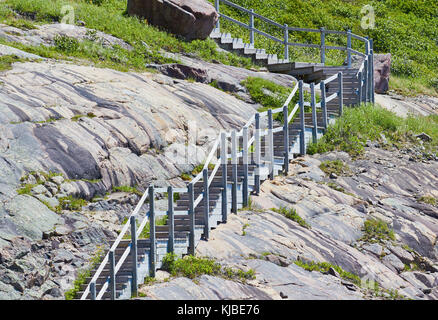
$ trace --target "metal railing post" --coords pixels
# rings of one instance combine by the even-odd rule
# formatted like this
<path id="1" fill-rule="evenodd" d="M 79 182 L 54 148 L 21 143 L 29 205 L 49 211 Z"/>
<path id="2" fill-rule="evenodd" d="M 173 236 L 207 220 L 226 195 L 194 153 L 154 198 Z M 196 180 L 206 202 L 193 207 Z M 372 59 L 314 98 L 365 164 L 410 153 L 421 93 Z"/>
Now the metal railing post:
<path id="1" fill-rule="evenodd" d="M 286 105 L 284 106 L 283 107 L 283 114 L 284 122 L 283 126 L 284 142 L 284 159 L 283 170 L 285 175 L 287 175 L 289 170 L 289 130 L 288 115 L 289 117 L 288 110 L 288 106 Z"/>
<path id="2" fill-rule="evenodd" d="M 368 73 L 369 71 L 368 78 L 368 101 L 371 102 L 372 102 L 372 98 L 373 94 L 372 95 L 373 86 L 372 81 L 373 83 L 373 76 L 372 72 L 373 66 L 373 58 L 371 53 L 370 53 L 368 61 Z M 372 52 L 372 51 L 373 50 L 369 51 Z"/>
<path id="3" fill-rule="evenodd" d="M 300 155 L 302 156 L 306 154 L 305 137 L 305 116 L 304 101 L 304 97 L 303 82 L 301 79 L 299 82 L 299 97 L 300 117 Z"/>
<path id="4" fill-rule="evenodd" d="M 321 106 L 322 112 L 323 126 L 325 130 L 327 129 L 328 125 L 327 111 L 326 100 L 326 93 L 325 82 L 323 79 L 320 83 L 321 97 Z"/>
<path id="5" fill-rule="evenodd" d="M 150 265 L 150 269 L 149 269 L 151 277 L 155 277 L 156 273 L 156 236 L 155 223 L 154 192 L 154 186 L 150 186 L 149 189 L 149 212 L 150 234 L 150 260 L 149 258 Z"/>
<path id="6" fill-rule="evenodd" d="M 352 61 L 351 48 L 352 50 L 352 35 L 351 30 L 348 30 L 347 33 L 347 63 L 349 68 L 351 67 Z"/>
<path id="7" fill-rule="evenodd" d="M 288 46 L 289 38 L 289 32 L 288 25 L 286 24 L 284 24 L 284 47 L 285 45 L 284 54 L 284 58 L 285 60 L 289 60 L 289 44 Z"/>
<path id="8" fill-rule="evenodd" d="M 169 186 L 167 191 L 168 195 L 168 215 L 169 233 L 168 250 L 167 250 L 169 253 L 174 252 L 175 234 L 174 221 L 174 208 L 173 197 L 174 195 L 172 186 Z"/>
<path id="9" fill-rule="evenodd" d="M 232 129 L 231 136 L 231 147 L 232 162 L 231 160 L 232 168 L 232 203 L 231 212 L 235 214 L 237 214 L 237 142 L 236 131 Z"/>
<path id="10" fill-rule="evenodd" d="M 371 93 L 371 101 L 374 105 L 375 101 L 375 91 L 374 74 L 374 54 L 373 43 L 373 39 L 370 39 L 370 43 L 371 51 L 370 49 L 371 55 L 371 60 L 372 62 L 371 67 L 372 65 L 371 72 L 371 84 L 372 88 Z"/>
<path id="11" fill-rule="evenodd" d="M 249 192 L 248 179 L 249 172 L 248 174 L 248 128 L 244 126 L 243 131 L 243 149 L 242 153 L 243 157 L 243 175 L 244 175 L 242 191 L 243 201 L 243 207 L 247 207 L 249 203 L 248 196 Z"/>
<path id="12" fill-rule="evenodd" d="M 313 126 L 312 131 L 312 141 L 313 143 L 317 143 L 317 117 L 316 102 L 315 85 L 313 82 L 310 84 L 311 92 L 311 100 L 312 118 L 312 122 Z"/>
<path id="13" fill-rule="evenodd" d="M 250 21 L 249 25 L 250 35 L 250 44 L 253 45 L 254 45 L 255 40 L 254 35 L 254 9 L 251 9 L 250 12 Z"/>
<path id="14" fill-rule="evenodd" d="M 115 300 L 116 298 L 116 285 L 115 266 L 115 258 L 114 251 L 110 250 L 109 253 L 109 259 L 110 279 L 110 285 L 109 283 L 110 289 L 110 294 L 111 300 Z"/>
<path id="15" fill-rule="evenodd" d="M 321 38 L 321 63 L 324 64 L 325 64 L 326 59 L 325 50 L 325 28 L 321 27 L 323 28 L 320 28 Z"/>
<path id="16" fill-rule="evenodd" d="M 188 187 L 189 203 L 189 222 L 190 226 L 189 241 L 189 251 L 188 253 L 193 256 L 195 255 L 195 218 L 194 197 L 194 187 L 193 183 L 189 183 Z"/>
<path id="17" fill-rule="evenodd" d="M 216 31 L 219 32 L 220 32 L 220 17 L 219 12 L 220 14 L 220 7 L 219 9 L 220 4 L 220 0 L 215 0 L 215 8 L 219 16 L 219 17 L 216 23 Z"/>
<path id="18" fill-rule="evenodd" d="M 261 146 L 260 125 L 260 113 L 256 113 L 255 116 L 255 143 L 254 141 L 255 147 L 255 163 L 256 167 L 255 176 L 255 193 L 258 195 L 260 192 L 260 178 L 261 156 Z"/>
<path id="19" fill-rule="evenodd" d="M 96 284 L 95 282 L 91 282 L 90 285 L 90 292 L 91 300 L 96 300 Z"/>
<path id="20" fill-rule="evenodd" d="M 274 179 L 274 152 L 273 131 L 273 120 L 272 109 L 268 109 L 268 131 L 269 151 L 269 179 L 272 180 Z"/>
<path id="21" fill-rule="evenodd" d="M 132 290 L 131 288 L 132 294 L 136 296 L 138 291 L 138 258 L 137 239 L 136 220 L 134 216 L 131 216 L 130 220 L 131 228 L 131 247 L 132 269 Z"/>
<path id="22" fill-rule="evenodd" d="M 362 71 L 358 73 L 359 81 L 358 96 L 358 100 L 360 106 L 361 105 L 363 101 L 363 75 Z"/>
<path id="23" fill-rule="evenodd" d="M 344 93 L 343 86 L 343 73 L 341 72 L 339 72 L 338 75 L 339 93 L 338 91 L 339 107 L 339 115 L 340 117 L 343 113 L 343 91 Z"/>
<path id="24" fill-rule="evenodd" d="M 208 175 L 208 170 L 207 168 L 203 170 L 203 180 L 204 188 L 203 186 L 204 192 L 203 191 L 204 209 L 204 239 L 207 240 L 209 239 L 210 224 L 209 223 L 209 206 L 210 208 L 209 201 L 209 196 Z"/>
<path id="25" fill-rule="evenodd" d="M 368 66 L 368 54 L 365 61 L 364 60 L 363 78 L 364 83 L 363 94 L 363 102 L 367 103 L 368 101 L 368 73 L 369 75 Z"/>
<path id="26" fill-rule="evenodd" d="M 223 223 L 227 222 L 228 207 L 227 184 L 227 161 L 228 163 L 227 154 L 228 154 L 227 150 L 227 140 L 226 133 L 222 132 L 224 133 L 221 133 L 221 152 L 220 159 L 221 157 L 222 177 L 222 203 L 221 207 L 222 213 L 222 221 Z"/>

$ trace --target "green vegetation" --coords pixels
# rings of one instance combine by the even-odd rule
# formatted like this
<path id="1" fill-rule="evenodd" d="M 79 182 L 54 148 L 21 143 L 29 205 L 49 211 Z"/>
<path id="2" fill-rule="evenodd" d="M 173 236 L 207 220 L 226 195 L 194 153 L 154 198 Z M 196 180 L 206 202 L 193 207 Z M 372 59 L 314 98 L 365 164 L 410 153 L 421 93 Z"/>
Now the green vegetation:
<path id="1" fill-rule="evenodd" d="M 247 223 L 243 225 L 242 230 L 242 236 L 245 236 L 246 234 L 246 230 L 250 225 Z"/>
<path id="2" fill-rule="evenodd" d="M 281 207 L 278 209 L 276 208 L 272 208 L 271 210 L 280 214 L 281 214 L 287 218 L 296 222 L 303 227 L 309 229 L 312 227 L 301 217 L 300 217 L 296 211 L 296 209 L 292 208 L 289 209 L 285 207 Z"/>
<path id="3" fill-rule="evenodd" d="M 66 292 L 65 295 L 65 299 L 67 300 L 71 300 L 75 299 L 76 295 L 81 289 L 81 285 L 82 285 L 86 283 L 86 278 L 91 276 L 91 272 L 102 260 L 104 256 L 104 252 L 103 247 L 98 247 L 98 248 L 96 252 L 90 260 L 89 263 L 89 267 L 85 269 L 78 272 L 76 279 L 73 284 L 73 288 Z"/>
<path id="4" fill-rule="evenodd" d="M 363 0 L 355 1 L 333 0 L 299 0 L 295 1 L 267 0 L 262 1 L 254 0 L 234 0 L 233 2 L 247 8 L 252 8 L 257 12 L 281 24 L 297 27 L 318 29 L 322 27 L 332 30 L 344 30 L 351 29 L 353 33 L 363 36 L 367 36 L 373 39 L 375 53 L 392 53 L 392 73 L 397 77 L 391 77 L 390 88 L 409 95 L 423 93 L 438 95 L 438 41 L 438 5 L 437 1 L 417 0 L 400 1 L 392 0 Z M 290 47 L 290 57 L 293 61 L 312 62 L 319 62 L 319 49 Z M 276 53 L 283 58 L 283 45 L 256 34 L 255 39 L 255 47 L 267 49 L 268 53 Z M 320 44 L 319 33 L 297 32 L 289 32 L 289 42 L 313 43 Z M 245 29 L 225 20 L 221 20 L 221 29 L 230 33 L 235 37 L 240 37 L 249 43 L 249 32 Z M 367 12 L 360 13 L 366 4 L 373 7 L 375 14 L 375 27 L 363 29 L 361 25 Z M 255 28 L 267 32 L 283 40 L 283 31 L 279 28 L 271 26 L 259 19 L 255 19 Z M 249 23 L 249 16 L 221 3 L 221 12 L 238 20 L 245 23 Z M 327 50 L 327 63 L 339 65 L 345 60 L 345 53 L 337 50 Z M 337 46 L 346 46 L 346 36 L 328 35 L 325 44 Z M 362 42 L 353 39 L 353 49 L 364 51 L 364 47 Z"/>
<path id="5" fill-rule="evenodd" d="M 112 190 L 114 192 L 122 192 L 131 193 L 135 194 L 139 196 L 143 196 L 143 192 L 142 192 L 138 189 L 136 187 L 126 186 L 120 186 L 116 187 L 113 187 Z"/>
<path id="6" fill-rule="evenodd" d="M 2 55 L 4 56 L 0 56 L 0 72 L 9 70 L 12 68 L 12 64 L 16 62 L 22 62 L 27 60 L 18 57 L 14 55 Z"/>
<path id="7" fill-rule="evenodd" d="M 149 239 L 150 237 L 150 222 L 148 221 L 142 231 L 139 237 L 139 239 Z M 160 217 L 155 218 L 155 225 L 158 226 L 163 226 L 167 224 L 168 217 L 169 216 L 165 215 Z M 129 231 L 124 235 L 123 239 L 131 239 L 130 231 Z M 128 218 L 126 216 L 122 223 L 122 225 L 126 224 L 128 222 Z M 139 224 L 138 220 L 136 220 L 136 225 L 138 229 Z"/>
<path id="8" fill-rule="evenodd" d="M 363 155 L 365 145 L 367 140 L 382 142 L 382 135 L 384 135 L 389 144 L 391 144 L 398 148 L 403 148 L 413 143 L 418 143 L 415 135 L 423 132 L 429 135 L 433 139 L 428 142 L 424 142 L 424 146 L 427 152 L 438 153 L 438 115 L 424 116 L 408 116 L 406 119 L 399 117 L 394 113 L 378 106 L 368 104 L 353 108 L 346 108 L 342 116 L 337 119 L 336 123 L 330 125 L 324 136 L 315 144 L 310 144 L 307 151 L 309 154 L 322 153 L 336 150 L 348 152 L 353 158 L 357 158 Z"/>
<path id="9" fill-rule="evenodd" d="M 351 170 L 348 165 L 341 160 L 336 159 L 338 160 L 328 161 L 321 162 L 320 169 L 328 175 L 335 174 L 338 176 L 346 176 L 351 174 Z"/>
<path id="10" fill-rule="evenodd" d="M 77 121 L 81 118 L 85 117 L 92 118 L 96 117 L 97 116 L 93 114 L 95 113 L 90 112 L 85 115 L 81 114 L 76 115 L 71 118 L 72 121 Z"/>
<path id="11" fill-rule="evenodd" d="M 55 208 L 55 212 L 60 212 L 61 210 L 80 211 L 81 211 L 82 207 L 87 205 L 87 201 L 83 199 L 76 198 L 71 196 L 67 196 L 59 199 L 59 206 Z"/>
<path id="12" fill-rule="evenodd" d="M 20 195 L 31 195 L 31 192 L 32 188 L 33 188 L 39 184 L 25 184 L 23 187 L 18 189 L 17 192 Z"/>
<path id="13" fill-rule="evenodd" d="M 435 206 L 438 204 L 438 202 L 436 198 L 429 196 L 421 196 L 418 200 L 418 202 L 421 202 Z"/>
<path id="14" fill-rule="evenodd" d="M 393 230 L 389 228 L 388 224 L 381 220 L 377 219 L 370 218 L 365 221 L 362 231 L 364 232 L 362 237 L 358 240 L 374 243 L 375 242 L 382 242 L 386 240 L 395 240 L 395 235 Z"/>
<path id="15" fill-rule="evenodd" d="M 191 174 L 195 176 L 202 172 L 203 168 L 204 167 L 205 163 L 203 163 L 197 166 L 192 170 Z M 210 170 L 210 171 L 214 170 L 215 166 L 215 165 L 210 163 L 209 165 L 208 163 L 208 170 Z"/>
<path id="16" fill-rule="evenodd" d="M 249 68 L 253 67 L 251 60 L 230 53 L 218 52 L 214 41 L 210 39 L 203 41 L 198 40 L 186 41 L 148 24 L 146 20 L 135 17 L 131 17 L 126 14 L 127 0 L 53 0 L 49 1 L 43 0 L 7 0 L 0 3 L 0 19 L 4 22 L 11 21 L 15 12 L 32 17 L 32 24 L 37 24 L 61 22 L 64 16 L 61 9 L 65 4 L 73 7 L 76 21 L 81 20 L 86 23 L 87 28 L 101 31 L 121 39 L 133 47 L 131 51 L 116 45 L 109 47 L 105 47 L 95 34 L 90 33 L 89 40 L 80 41 L 76 39 L 65 37 L 56 37 L 55 46 L 51 47 L 23 45 L 16 43 L 7 43 L 18 48 L 47 58 L 68 59 L 74 58 L 89 61 L 100 67 L 108 67 L 123 71 L 133 70 L 138 71 L 148 70 L 146 66 L 149 63 L 167 63 L 175 61 L 165 57 L 159 52 L 163 50 L 175 53 L 191 53 L 206 61 L 218 61 L 224 64 Z M 23 26 L 29 29 L 30 22 Z"/>
<path id="17" fill-rule="evenodd" d="M 331 268 L 335 270 L 339 275 L 342 279 L 350 281 L 360 287 L 361 285 L 361 279 L 356 275 L 351 273 L 344 270 L 339 266 L 331 264 L 327 262 L 321 262 L 317 263 L 315 262 L 305 263 L 301 261 L 298 260 L 294 262 L 294 263 L 299 266 L 306 270 L 311 272 L 313 271 L 317 271 L 323 273 L 328 273 L 329 269 Z"/>
<path id="18" fill-rule="evenodd" d="M 223 267 L 213 259 L 209 258 L 201 258 L 190 255 L 186 256 L 183 258 L 178 258 L 176 254 L 172 253 L 168 253 L 163 259 L 163 264 L 162 268 L 167 271 L 173 276 L 182 276 L 190 279 L 194 279 L 199 276 L 204 275 L 209 275 L 222 277 L 228 279 L 237 279 L 244 282 L 249 279 L 255 279 L 255 271 L 251 269 L 246 272 L 227 267 Z"/>

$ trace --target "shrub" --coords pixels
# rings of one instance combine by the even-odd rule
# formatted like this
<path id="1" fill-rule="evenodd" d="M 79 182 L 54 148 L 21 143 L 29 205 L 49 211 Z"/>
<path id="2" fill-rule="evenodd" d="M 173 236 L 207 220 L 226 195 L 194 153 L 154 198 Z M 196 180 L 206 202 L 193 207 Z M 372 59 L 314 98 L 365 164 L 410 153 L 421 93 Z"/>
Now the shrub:
<path id="1" fill-rule="evenodd" d="M 360 240 L 370 242 L 381 242 L 385 240 L 395 240 L 395 235 L 393 231 L 389 228 L 387 223 L 379 219 L 374 219 L 370 218 L 365 221 L 362 230 L 364 233 Z"/>
<path id="2" fill-rule="evenodd" d="M 275 208 L 272 208 L 271 210 L 280 214 L 281 214 L 287 218 L 296 222 L 300 225 L 304 227 L 309 229 L 311 228 L 309 224 L 301 217 L 298 214 L 294 208 L 291 208 L 289 209 L 285 207 L 280 207 L 279 209 Z"/>

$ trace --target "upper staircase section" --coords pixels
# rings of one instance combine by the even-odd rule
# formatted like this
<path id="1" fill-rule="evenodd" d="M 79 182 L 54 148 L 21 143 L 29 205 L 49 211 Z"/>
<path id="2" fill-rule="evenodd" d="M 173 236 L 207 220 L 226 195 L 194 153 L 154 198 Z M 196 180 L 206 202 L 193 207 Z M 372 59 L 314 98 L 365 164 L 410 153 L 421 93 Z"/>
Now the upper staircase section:
<path id="1" fill-rule="evenodd" d="M 227 0 L 215 0 L 215 6 L 220 18 L 210 37 L 216 41 L 221 48 L 252 59 L 254 63 L 264 66 L 271 72 L 288 74 L 307 83 L 317 83 L 329 78 L 339 71 L 355 77 L 350 83 L 355 82 L 356 86 L 347 94 L 354 95 L 352 105 L 364 101 L 360 93 L 369 99 L 364 98 L 374 103 L 374 83 L 373 40 L 353 34 L 350 30 L 343 31 L 303 28 L 290 27 L 286 24 L 282 25 L 257 13 L 252 9 L 247 9 Z M 311 48 L 319 51 L 319 62 L 302 62 L 290 61 L 290 47 L 301 48 Z M 242 38 L 234 38 L 231 33 L 221 30 L 221 24 L 224 20 L 238 26 L 249 33 L 249 41 L 245 42 Z M 345 52 L 345 59 L 343 64 L 339 66 L 327 66 L 327 53 L 330 50 Z M 321 40 L 317 43 L 306 43 L 292 42 L 293 35 L 300 33 L 318 33 Z M 255 47 L 256 35 L 263 37 L 274 43 L 274 47 L 283 49 L 276 52 L 270 52 L 265 49 Z M 232 8 L 238 12 L 240 17 L 248 16 L 247 21 L 240 21 L 221 12 L 221 4 Z M 361 57 L 362 63 L 359 69 L 352 67 L 352 54 Z M 332 41 L 332 37 L 336 37 L 337 41 Z M 264 26 L 265 30 L 259 30 Z"/>

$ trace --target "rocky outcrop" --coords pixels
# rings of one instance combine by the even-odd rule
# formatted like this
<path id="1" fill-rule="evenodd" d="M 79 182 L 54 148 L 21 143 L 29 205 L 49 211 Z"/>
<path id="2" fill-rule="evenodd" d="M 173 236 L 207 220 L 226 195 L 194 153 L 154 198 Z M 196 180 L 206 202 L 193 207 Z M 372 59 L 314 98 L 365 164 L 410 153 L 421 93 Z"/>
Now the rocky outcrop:
<path id="1" fill-rule="evenodd" d="M 129 15 L 135 15 L 146 18 L 148 22 L 153 25 L 165 28 L 175 34 L 183 36 L 189 40 L 196 39 L 206 39 L 213 30 L 218 19 L 218 14 L 211 4 L 204 0 L 161 0 L 163 1 L 153 0 L 148 1 L 142 0 L 129 0 L 127 10 Z"/>
<path id="2" fill-rule="evenodd" d="M 389 88 L 389 82 L 391 66 L 391 54 L 374 54 L 374 74 L 375 92 L 379 94 L 384 94 L 388 92 Z"/>

